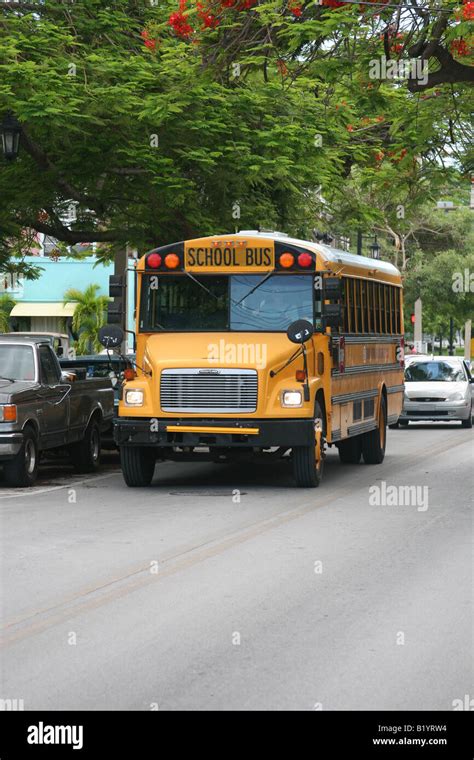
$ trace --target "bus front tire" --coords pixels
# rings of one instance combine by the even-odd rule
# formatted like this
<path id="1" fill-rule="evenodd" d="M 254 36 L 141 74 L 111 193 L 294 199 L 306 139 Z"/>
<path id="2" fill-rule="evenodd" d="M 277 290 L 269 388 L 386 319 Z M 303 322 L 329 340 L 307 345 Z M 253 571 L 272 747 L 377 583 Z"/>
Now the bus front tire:
<path id="1" fill-rule="evenodd" d="M 127 486 L 132 487 L 145 487 L 150 485 L 153 477 L 156 459 L 154 449 L 149 447 L 121 446 L 120 451 L 121 467 L 124 480 Z"/>
<path id="2" fill-rule="evenodd" d="M 338 444 L 339 458 L 341 463 L 348 464 L 359 464 L 362 452 L 361 439 L 360 435 L 355 437 L 342 441 Z"/>
<path id="3" fill-rule="evenodd" d="M 382 462 L 385 454 L 386 436 L 386 422 L 387 418 L 386 407 L 386 402 L 384 396 L 382 395 L 379 406 L 378 423 L 376 428 L 362 435 L 362 454 L 366 464 L 378 464 Z"/>
<path id="4" fill-rule="evenodd" d="M 320 403 L 316 400 L 314 418 L 321 420 L 321 430 L 319 434 L 315 433 L 315 444 L 307 446 L 295 446 L 292 450 L 293 476 L 297 486 L 303 488 L 314 488 L 319 486 L 322 478 L 324 459 L 325 431 L 325 420 Z"/>

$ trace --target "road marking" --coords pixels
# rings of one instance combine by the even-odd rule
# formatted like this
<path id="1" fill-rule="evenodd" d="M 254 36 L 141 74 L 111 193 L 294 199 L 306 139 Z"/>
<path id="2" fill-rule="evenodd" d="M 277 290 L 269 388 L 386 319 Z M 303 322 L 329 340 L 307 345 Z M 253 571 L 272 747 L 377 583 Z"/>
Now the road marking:
<path id="1" fill-rule="evenodd" d="M 65 488 L 73 488 L 92 481 L 95 482 L 112 476 L 119 473 L 119 469 L 115 470 L 115 471 L 91 477 L 77 481 L 69 482 L 59 485 L 41 488 L 42 487 L 34 488 L 36 487 L 21 489 L 15 489 L 14 493 L 0 495 L 0 500 L 13 498 L 17 498 L 21 496 L 35 496 L 59 490 Z"/>

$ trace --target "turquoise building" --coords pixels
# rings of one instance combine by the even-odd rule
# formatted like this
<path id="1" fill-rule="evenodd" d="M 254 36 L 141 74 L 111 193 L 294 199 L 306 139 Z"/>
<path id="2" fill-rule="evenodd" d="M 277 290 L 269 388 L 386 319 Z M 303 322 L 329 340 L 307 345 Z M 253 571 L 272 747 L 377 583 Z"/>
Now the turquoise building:
<path id="1" fill-rule="evenodd" d="M 97 295 L 108 295 L 109 275 L 114 273 L 114 264 L 104 265 L 98 262 L 94 255 L 81 259 L 56 258 L 38 255 L 25 256 L 25 262 L 41 269 L 40 277 L 35 281 L 8 274 L 0 275 L 0 293 L 8 294 L 17 302 L 10 313 L 11 327 L 16 331 L 51 332 L 68 333 L 75 308 L 75 302 L 64 304 L 64 294 L 70 288 L 85 290 L 90 284 L 97 284 L 100 289 Z M 133 283 L 135 278 L 132 270 L 128 273 L 129 290 L 127 325 L 129 329 L 133 329 L 134 295 Z M 129 270 L 134 267 L 135 259 L 129 259 Z"/>

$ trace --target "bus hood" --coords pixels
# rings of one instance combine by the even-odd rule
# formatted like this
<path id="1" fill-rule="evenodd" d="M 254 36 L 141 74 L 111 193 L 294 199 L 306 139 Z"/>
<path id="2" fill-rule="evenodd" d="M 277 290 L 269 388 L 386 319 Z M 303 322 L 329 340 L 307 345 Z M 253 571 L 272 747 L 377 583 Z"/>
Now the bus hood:
<path id="1" fill-rule="evenodd" d="M 144 369 L 151 369 L 155 374 L 164 368 L 244 368 L 260 370 L 273 369 L 283 364 L 298 348 L 289 341 L 285 333 L 236 333 L 163 333 L 151 335 L 147 338 L 144 355 Z M 311 351 L 311 340 L 307 345 L 309 351 Z"/>

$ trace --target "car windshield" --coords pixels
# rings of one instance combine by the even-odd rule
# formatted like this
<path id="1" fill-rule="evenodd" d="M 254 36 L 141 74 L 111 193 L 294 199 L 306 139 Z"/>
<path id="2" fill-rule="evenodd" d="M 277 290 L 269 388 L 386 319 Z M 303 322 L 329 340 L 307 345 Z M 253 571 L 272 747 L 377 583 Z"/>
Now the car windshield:
<path id="1" fill-rule="evenodd" d="M 307 275 L 246 275 L 185 277 L 166 275 L 162 277 L 148 276 L 143 277 L 140 329 L 144 331 L 279 331 L 284 332 L 293 321 L 303 318 L 313 323 L 313 298 L 312 277 Z"/>
<path id="2" fill-rule="evenodd" d="M 35 366 L 33 350 L 31 346 L 4 344 L 0 344 L 0 378 L 18 381 L 31 381 L 35 379 Z"/>
<path id="3" fill-rule="evenodd" d="M 437 361 L 428 361 L 426 362 L 413 362 L 408 365 L 405 370 L 405 382 L 457 382 L 467 380 L 462 368 L 459 364 Z"/>

